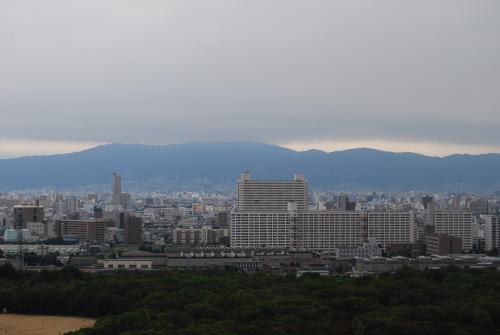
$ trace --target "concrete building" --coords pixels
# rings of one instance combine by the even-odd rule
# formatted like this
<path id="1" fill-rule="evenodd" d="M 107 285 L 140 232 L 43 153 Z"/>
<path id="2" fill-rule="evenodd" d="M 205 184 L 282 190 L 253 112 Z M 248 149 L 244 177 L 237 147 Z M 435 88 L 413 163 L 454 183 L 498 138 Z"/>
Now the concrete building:
<path id="1" fill-rule="evenodd" d="M 415 243 L 416 239 L 417 229 L 414 218 L 414 213 L 411 211 L 370 211 L 368 214 L 367 224 L 368 234 L 368 239 L 385 247 L 392 245 L 408 244 Z"/>
<path id="2" fill-rule="evenodd" d="M 66 235 L 73 235 L 77 237 L 81 242 L 100 243 L 104 242 L 105 238 L 105 222 L 103 221 L 69 220 L 57 220 L 55 224 L 55 229 L 58 235 L 58 237 L 62 238 Z"/>
<path id="3" fill-rule="evenodd" d="M 428 208 L 429 203 L 432 203 L 433 201 L 433 197 L 431 196 L 423 196 L 422 199 L 422 203 L 425 210 L 429 209 Z"/>
<path id="4" fill-rule="evenodd" d="M 364 243 L 362 246 L 354 247 L 343 246 L 335 248 L 335 259 L 351 259 L 357 257 L 378 257 L 382 256 L 383 248 L 379 247 L 378 243 Z"/>
<path id="5" fill-rule="evenodd" d="M 442 234 L 431 233 L 426 235 L 425 241 L 428 255 L 445 255 L 458 254 L 462 253 L 462 239 L 460 238 Z"/>
<path id="6" fill-rule="evenodd" d="M 117 206 L 121 205 L 122 201 L 121 196 L 121 176 L 115 173 L 113 173 L 113 177 L 112 196 L 112 205 Z"/>
<path id="7" fill-rule="evenodd" d="M 435 224 L 435 214 L 437 210 L 437 206 L 436 203 L 432 202 L 430 202 L 429 204 L 428 202 L 427 213 L 427 225 L 432 226 L 436 225 Z"/>
<path id="8" fill-rule="evenodd" d="M 153 260 L 145 258 L 146 259 L 141 259 L 131 258 L 133 259 L 125 258 L 121 258 L 117 259 L 108 259 L 103 261 L 103 270 L 124 270 L 135 271 L 139 270 L 144 271 L 153 270 Z"/>
<path id="9" fill-rule="evenodd" d="M 490 207 L 489 202 L 487 198 L 479 198 L 481 199 L 477 199 L 470 202 L 470 209 L 472 213 L 472 215 L 478 217 L 481 215 L 486 215 L 491 214 L 490 211 Z"/>
<path id="10" fill-rule="evenodd" d="M 298 212 L 296 215 L 296 241 L 292 241 L 292 247 L 296 250 L 303 250 L 333 253 L 337 247 L 345 246 L 359 246 L 363 244 L 362 229 L 362 213 L 354 211 L 324 211 L 318 210 L 316 211 Z"/>
<path id="11" fill-rule="evenodd" d="M 266 248 L 289 249 L 291 246 L 291 229 L 292 215 L 289 211 L 281 212 L 268 212 L 246 211 L 244 212 L 235 212 L 231 213 L 231 220 L 230 235 L 231 247 L 240 248 Z"/>
<path id="12" fill-rule="evenodd" d="M 196 245 L 201 244 L 201 229 L 179 228 L 175 228 L 173 232 L 173 243 L 177 245 Z"/>
<path id="13" fill-rule="evenodd" d="M 23 229 L 27 229 L 27 222 L 43 222 L 44 218 L 44 207 L 38 206 L 18 205 L 13 207 L 13 228 L 17 229 L 21 228 Z"/>
<path id="14" fill-rule="evenodd" d="M 126 216 L 124 226 L 124 242 L 127 244 L 142 244 L 142 219 L 139 217 L 130 214 Z"/>
<path id="15" fill-rule="evenodd" d="M 460 238 L 462 239 L 462 249 L 467 252 L 472 249 L 472 213 L 468 211 L 457 211 L 439 210 L 435 212 L 434 221 L 434 232 Z"/>
<path id="16" fill-rule="evenodd" d="M 66 196 L 64 199 L 64 205 L 63 212 L 66 214 L 73 214 L 76 212 L 77 206 L 77 200 L 75 196 Z"/>
<path id="17" fill-rule="evenodd" d="M 303 174 L 295 174 L 294 180 L 288 181 L 278 181 L 252 180 L 249 173 L 243 173 L 237 181 L 237 196 L 236 211 L 240 212 L 249 211 L 264 211 L 268 212 L 277 211 L 288 211 L 288 203 L 296 203 L 298 211 L 306 211 L 308 208 L 308 197 L 307 182 Z"/>
<path id="18" fill-rule="evenodd" d="M 292 210 L 284 212 L 231 212 L 231 247 L 240 248 L 269 248 L 317 251 L 333 253 L 336 247 L 343 246 L 357 246 L 363 244 L 362 231 L 362 213 L 354 211 L 324 211 L 320 210 L 314 211 L 299 212 Z"/>
<path id="19" fill-rule="evenodd" d="M 500 216 L 486 216 L 485 219 L 484 231 L 485 245 L 485 250 L 490 251 L 494 249 L 500 250 Z"/>
<path id="20" fill-rule="evenodd" d="M 354 269 L 355 269 L 354 274 L 371 273 L 385 273 L 397 271 L 405 267 L 409 267 L 421 270 L 428 269 L 437 269 L 452 266 L 481 269 L 490 268 L 500 269 L 500 257 L 486 257 L 483 255 L 456 255 L 452 256 L 433 256 L 429 257 L 421 256 L 417 258 L 394 257 L 392 258 L 374 257 L 370 258 L 356 258 Z"/>
<path id="21" fill-rule="evenodd" d="M 249 174 L 244 174 L 238 179 L 236 211 L 230 213 L 230 235 L 231 247 L 240 248 L 267 248 L 315 251 L 332 253 L 337 246 L 357 246 L 362 244 L 362 213 L 354 211 L 348 211 L 308 210 L 307 183 L 303 175 L 295 175 L 294 181 L 252 181 Z"/>
<path id="22" fill-rule="evenodd" d="M 29 231 L 31 238 L 32 239 L 36 241 L 45 237 L 46 237 L 46 223 L 40 222 L 28 222 L 27 225 L 27 230 Z"/>
<path id="23" fill-rule="evenodd" d="M 229 229 L 215 229 L 210 226 L 204 226 L 201 228 L 178 228 L 174 229 L 173 236 L 173 240 L 174 244 L 179 245 L 206 245 L 227 244 L 223 240 L 229 236 Z"/>

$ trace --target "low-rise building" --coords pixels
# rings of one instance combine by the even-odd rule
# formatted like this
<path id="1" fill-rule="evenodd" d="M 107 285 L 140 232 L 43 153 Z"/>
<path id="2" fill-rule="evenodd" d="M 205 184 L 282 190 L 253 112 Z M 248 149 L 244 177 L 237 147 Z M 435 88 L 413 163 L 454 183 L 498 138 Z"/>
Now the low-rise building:
<path id="1" fill-rule="evenodd" d="M 383 252 L 383 248 L 379 247 L 379 245 L 375 243 L 364 243 L 363 246 L 356 247 L 350 246 L 345 246 L 339 247 L 335 249 L 335 257 L 338 259 L 351 259 L 357 257 L 371 257 L 382 256 Z"/>
<path id="2" fill-rule="evenodd" d="M 437 255 L 460 254 L 462 251 L 462 239 L 458 237 L 455 237 L 443 234 L 435 233 L 427 234 L 426 239 L 426 246 L 428 255 Z"/>

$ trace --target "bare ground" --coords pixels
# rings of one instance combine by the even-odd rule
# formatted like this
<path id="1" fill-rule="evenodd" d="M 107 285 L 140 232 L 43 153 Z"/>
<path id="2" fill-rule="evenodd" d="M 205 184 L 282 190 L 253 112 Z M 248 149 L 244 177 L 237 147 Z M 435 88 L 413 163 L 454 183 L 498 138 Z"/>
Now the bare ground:
<path id="1" fill-rule="evenodd" d="M 46 316 L 18 315 L 14 314 L 0 314 L 0 335 L 56 335 L 86 327 L 94 326 L 95 320 L 72 317 Z"/>

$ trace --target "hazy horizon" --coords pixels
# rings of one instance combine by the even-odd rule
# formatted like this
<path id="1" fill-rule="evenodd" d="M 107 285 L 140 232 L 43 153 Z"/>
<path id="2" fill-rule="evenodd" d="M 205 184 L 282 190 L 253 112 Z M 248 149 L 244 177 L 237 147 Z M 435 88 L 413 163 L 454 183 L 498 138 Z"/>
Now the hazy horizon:
<path id="1" fill-rule="evenodd" d="M 150 143 L 128 142 L 92 143 L 77 143 L 49 142 L 49 146 L 40 145 L 40 143 L 27 141 L 13 141 L 8 145 L 15 151 L 5 152 L 0 152 L 0 159 L 7 159 L 24 157 L 29 156 L 39 156 L 72 153 L 82 151 L 94 148 L 98 146 L 110 144 L 134 144 L 157 145 L 177 145 L 197 143 L 203 144 L 232 143 L 260 143 L 264 144 L 275 145 L 297 151 L 318 150 L 329 153 L 339 151 L 355 149 L 371 149 L 399 153 L 415 153 L 427 156 L 439 157 L 443 157 L 456 154 L 469 154 L 473 155 L 486 154 L 500 154 L 498 151 L 470 152 L 459 152 L 459 151 L 447 153 L 443 152 L 438 153 L 434 152 L 424 152 L 404 150 L 405 144 L 400 142 L 400 145 L 389 145 L 386 147 L 379 147 L 360 144 L 358 145 L 354 144 L 350 145 L 344 142 L 340 143 L 332 149 L 327 145 L 310 146 L 298 143 L 290 143 L 286 144 L 276 143 L 269 143 L 254 141 L 217 141 L 174 143 Z M 8 147 L 1 141 L 0 142 L 0 148 Z M 454 148 L 454 146 L 445 146 L 445 148 Z"/>
<path id="2" fill-rule="evenodd" d="M 72 151 L 110 142 L 167 143 L 244 141 L 273 143 L 300 150 L 316 148 L 327 151 L 364 147 L 393 151 L 408 151 L 440 156 L 456 153 L 500 152 L 500 37 L 500 1 L 470 1 L 463 0 L 417 1 L 380 0 L 375 2 L 322 0 L 311 2 L 296 0 L 274 0 L 265 2 L 214 0 L 133 1 L 122 0 L 70 2 L 62 0 L 34 1 L 4 1 L 0 15 L 0 122 L 0 154 L 4 157 Z"/>

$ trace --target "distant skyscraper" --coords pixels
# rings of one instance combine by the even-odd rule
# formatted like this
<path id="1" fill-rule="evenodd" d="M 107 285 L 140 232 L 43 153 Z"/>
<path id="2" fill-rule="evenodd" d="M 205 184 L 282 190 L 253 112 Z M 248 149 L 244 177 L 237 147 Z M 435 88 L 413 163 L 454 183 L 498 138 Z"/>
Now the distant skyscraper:
<path id="1" fill-rule="evenodd" d="M 113 173 L 113 186 L 112 201 L 113 205 L 117 206 L 121 204 L 121 176 L 115 173 Z"/>

